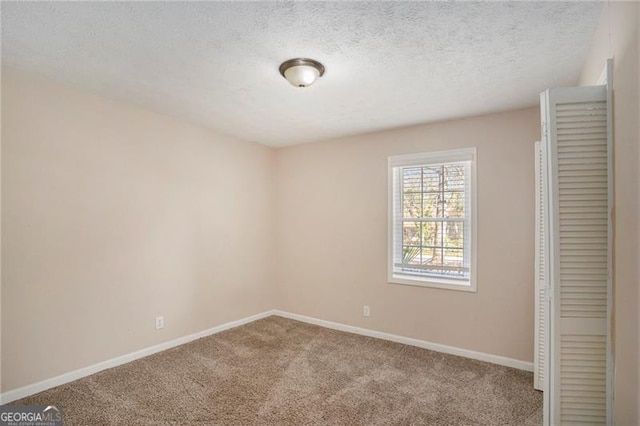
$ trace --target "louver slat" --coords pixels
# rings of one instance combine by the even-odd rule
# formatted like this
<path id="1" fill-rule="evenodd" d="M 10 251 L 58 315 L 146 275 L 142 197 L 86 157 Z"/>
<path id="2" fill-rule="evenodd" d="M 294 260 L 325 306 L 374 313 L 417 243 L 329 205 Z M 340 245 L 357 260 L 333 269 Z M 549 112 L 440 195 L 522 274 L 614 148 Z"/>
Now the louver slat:
<path id="1" fill-rule="evenodd" d="M 606 365 L 606 336 L 600 336 L 596 339 L 591 338 L 587 339 L 581 335 L 563 335 L 561 339 L 561 372 L 560 379 L 562 388 L 560 397 L 562 423 L 604 424 L 606 420 L 605 392 L 606 388 L 606 369 L 602 366 Z"/>
<path id="2" fill-rule="evenodd" d="M 608 128 L 607 92 L 605 87 L 549 90 L 542 98 L 546 103 L 546 119 L 549 124 L 550 189 L 552 193 L 550 214 L 552 219 L 549 239 L 552 245 L 552 256 L 549 260 L 554 298 L 551 311 L 554 348 L 550 368 L 552 418 L 550 424 L 575 425 L 607 424 L 607 334 L 609 257 L 608 253 L 609 235 Z"/>
<path id="3" fill-rule="evenodd" d="M 564 251 L 565 244 L 579 244 L 584 248 L 595 245 L 606 245 L 608 239 L 607 228 L 607 212 L 608 206 L 606 173 L 602 175 L 599 188 L 594 188 L 593 181 L 588 181 L 581 185 L 580 176 L 576 174 L 569 182 L 573 187 L 567 188 L 564 184 L 565 177 L 558 177 L 559 189 L 558 193 L 560 217 L 559 227 L 560 251 L 560 271 L 570 274 L 586 270 L 592 270 L 606 277 L 607 269 L 607 257 L 584 256 L 580 257 Z M 557 166 L 559 171 L 579 170 L 581 168 L 607 170 L 606 114 L 589 115 L 589 108 L 599 108 L 601 103 L 589 103 L 580 108 L 579 104 L 572 104 L 572 111 L 576 114 L 571 120 L 561 119 L 557 121 Z M 565 291 L 563 281 L 560 285 L 561 310 L 571 317 L 592 316 L 606 316 L 607 296 L 606 280 L 602 280 L 598 287 L 601 292 L 584 294 L 580 285 L 572 285 L 572 291 Z M 562 135 L 577 135 L 587 133 L 600 136 L 598 146 L 592 143 L 588 144 L 589 151 L 585 151 L 575 140 L 570 143 L 571 150 L 567 150 Z M 602 213 L 602 218 L 598 221 L 593 221 L 591 225 L 579 226 L 571 216 L 563 216 L 564 213 Z M 581 116 L 577 113 L 581 111 L 586 112 Z M 592 284 L 588 289 L 593 290 Z"/>
<path id="4" fill-rule="evenodd" d="M 536 209 L 535 269 L 535 318 L 536 328 L 534 332 L 535 336 L 534 367 L 534 389 L 543 390 L 546 372 L 545 347 L 546 331 L 547 311 L 546 307 L 548 303 L 546 299 L 546 293 L 545 289 L 547 285 L 545 261 L 545 246 L 546 242 L 545 231 L 545 200 L 548 196 L 546 190 L 545 171 L 546 157 L 543 152 L 543 146 L 541 142 L 536 142 L 536 186 L 535 191 L 536 197 L 535 201 Z"/>

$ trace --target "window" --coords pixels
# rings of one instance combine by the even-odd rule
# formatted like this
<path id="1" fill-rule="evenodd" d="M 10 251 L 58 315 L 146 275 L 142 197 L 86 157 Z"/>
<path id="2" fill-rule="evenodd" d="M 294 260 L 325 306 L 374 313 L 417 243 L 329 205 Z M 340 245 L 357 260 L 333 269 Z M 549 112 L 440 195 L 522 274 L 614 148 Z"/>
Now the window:
<path id="1" fill-rule="evenodd" d="M 471 291 L 476 291 L 475 278 L 475 148 L 459 150 L 389 157 L 389 253 L 388 282 Z"/>

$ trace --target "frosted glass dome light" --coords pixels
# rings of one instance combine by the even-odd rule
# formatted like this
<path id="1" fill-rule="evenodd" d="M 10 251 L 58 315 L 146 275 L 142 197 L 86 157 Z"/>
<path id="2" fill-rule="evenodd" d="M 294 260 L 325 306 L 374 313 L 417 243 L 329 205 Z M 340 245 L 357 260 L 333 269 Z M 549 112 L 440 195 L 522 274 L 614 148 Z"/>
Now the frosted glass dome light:
<path id="1" fill-rule="evenodd" d="M 282 76 L 291 84 L 295 87 L 307 87 L 314 83 L 317 79 L 323 75 L 325 70 L 323 65 L 317 61 L 305 58 L 296 58 L 283 62 L 279 69 Z"/>

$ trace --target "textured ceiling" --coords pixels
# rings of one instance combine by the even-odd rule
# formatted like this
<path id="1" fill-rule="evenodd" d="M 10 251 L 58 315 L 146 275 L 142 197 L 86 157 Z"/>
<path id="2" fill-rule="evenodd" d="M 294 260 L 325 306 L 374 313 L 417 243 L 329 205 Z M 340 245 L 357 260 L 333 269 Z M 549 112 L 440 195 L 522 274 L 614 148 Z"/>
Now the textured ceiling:
<path id="1" fill-rule="evenodd" d="M 2 2 L 2 60 L 5 65 L 36 73 L 94 92 L 205 125 L 228 135 L 273 146 L 282 146 L 388 128 L 535 105 L 542 89 L 575 84 L 603 5 L 598 2 L 250 2 Z M 325 64 L 327 72 L 314 86 L 304 89 L 293 88 L 279 75 L 278 68 L 282 61 L 299 56 L 315 58 Z"/>

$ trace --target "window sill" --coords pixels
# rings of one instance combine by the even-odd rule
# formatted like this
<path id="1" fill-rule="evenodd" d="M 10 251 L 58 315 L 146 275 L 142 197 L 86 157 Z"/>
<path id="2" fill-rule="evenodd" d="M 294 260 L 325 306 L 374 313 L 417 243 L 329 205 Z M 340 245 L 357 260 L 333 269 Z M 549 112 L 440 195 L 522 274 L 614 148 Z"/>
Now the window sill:
<path id="1" fill-rule="evenodd" d="M 417 277 L 395 273 L 388 276 L 388 283 L 415 286 L 433 288 L 443 289 L 468 292 L 477 292 L 477 289 L 473 280 L 469 281 L 464 281 L 441 279 L 429 277 Z"/>

